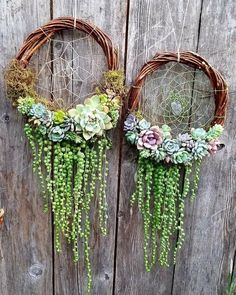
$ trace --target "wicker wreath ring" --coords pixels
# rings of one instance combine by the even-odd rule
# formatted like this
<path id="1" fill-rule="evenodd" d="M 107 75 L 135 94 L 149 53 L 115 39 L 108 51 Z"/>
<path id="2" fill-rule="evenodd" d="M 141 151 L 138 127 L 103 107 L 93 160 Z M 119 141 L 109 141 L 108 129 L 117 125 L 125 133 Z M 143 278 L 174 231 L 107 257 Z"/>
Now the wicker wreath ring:
<path id="1" fill-rule="evenodd" d="M 106 131 L 115 127 L 118 119 L 121 106 L 121 101 L 123 98 L 123 72 L 119 70 L 118 57 L 118 53 L 108 35 L 94 25 L 90 24 L 83 20 L 70 17 L 60 17 L 35 30 L 27 37 L 17 55 L 10 65 L 6 75 L 7 87 L 9 97 L 20 112 L 28 118 L 28 122 L 33 122 L 34 125 L 43 125 L 47 133 L 51 131 L 51 126 L 55 126 L 59 132 L 64 134 L 64 126 L 62 123 L 63 130 L 59 130 L 58 124 L 65 119 L 71 121 L 71 125 L 66 127 L 67 131 L 78 132 L 79 127 L 86 141 L 95 136 L 101 136 Z M 83 32 L 94 39 L 99 44 L 103 51 L 106 58 L 108 70 L 104 73 L 103 80 L 96 94 L 91 97 L 86 99 L 83 105 L 79 104 L 70 109 L 63 107 L 53 100 L 49 100 L 37 94 L 35 87 L 35 75 L 31 70 L 27 68 L 31 58 L 37 50 L 53 37 L 54 34 L 65 30 L 71 30 L 74 29 Z M 86 116 L 90 117 L 95 116 L 97 125 L 90 126 L 81 121 L 81 117 Z M 98 113 L 99 109 L 103 111 Z"/>
<path id="2" fill-rule="evenodd" d="M 146 77 L 152 73 L 157 70 L 162 66 L 170 62 L 178 62 L 202 71 L 206 74 L 209 79 L 214 90 L 215 108 L 214 118 L 210 125 L 212 126 L 215 124 L 221 124 L 223 127 L 225 120 L 227 103 L 228 99 L 228 88 L 226 82 L 220 73 L 209 64 L 204 58 L 197 54 L 189 51 L 185 52 L 177 53 L 166 52 L 162 53 L 157 53 L 152 60 L 149 61 L 143 66 L 135 80 L 133 85 L 130 91 L 128 105 L 130 113 L 138 109 L 139 103 L 140 94 Z"/>
<path id="3" fill-rule="evenodd" d="M 83 32 L 91 36 L 102 48 L 107 60 L 108 70 L 114 70 L 118 69 L 118 55 L 117 50 L 113 47 L 112 42 L 108 35 L 101 30 L 95 26 L 83 20 L 79 19 L 75 19 L 71 17 L 61 17 L 52 20 L 45 25 L 37 29 L 28 36 L 16 57 L 17 60 L 25 67 L 27 66 L 30 60 L 34 53 L 48 41 L 52 38 L 54 34 L 64 30 L 75 29 L 79 31 Z"/>

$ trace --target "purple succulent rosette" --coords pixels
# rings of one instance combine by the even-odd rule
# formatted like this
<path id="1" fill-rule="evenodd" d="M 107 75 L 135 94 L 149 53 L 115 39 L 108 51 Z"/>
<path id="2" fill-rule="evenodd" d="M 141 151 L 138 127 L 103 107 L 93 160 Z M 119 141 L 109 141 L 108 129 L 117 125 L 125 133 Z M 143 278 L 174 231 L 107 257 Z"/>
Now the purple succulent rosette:
<path id="1" fill-rule="evenodd" d="M 138 143 L 137 144 L 137 148 L 140 150 L 146 148 L 152 150 L 156 150 L 163 140 L 162 139 L 162 133 L 160 130 L 158 126 L 152 126 L 150 129 L 141 131 L 139 135 Z"/>
<path id="2" fill-rule="evenodd" d="M 158 162 L 162 161 L 168 163 L 191 165 L 192 161 L 199 160 L 208 155 L 213 155 L 222 148 L 223 144 L 220 144 L 219 138 L 223 131 L 222 125 L 216 124 L 207 131 L 202 128 L 192 128 L 189 133 L 178 134 L 177 138 L 172 138 L 171 129 L 168 125 L 163 125 L 160 127 L 151 125 L 151 123 L 138 115 L 133 113 L 128 115 L 124 123 L 124 129 L 127 142 L 135 146 L 139 152 L 141 157 L 150 158 Z"/>

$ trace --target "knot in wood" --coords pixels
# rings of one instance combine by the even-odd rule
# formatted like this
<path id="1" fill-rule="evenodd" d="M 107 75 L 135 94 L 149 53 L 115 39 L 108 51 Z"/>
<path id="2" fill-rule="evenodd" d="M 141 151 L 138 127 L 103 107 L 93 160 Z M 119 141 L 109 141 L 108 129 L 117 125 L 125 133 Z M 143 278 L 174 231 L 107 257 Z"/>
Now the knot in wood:
<path id="1" fill-rule="evenodd" d="M 42 266 L 39 264 L 33 264 L 29 269 L 29 275 L 34 278 L 36 279 L 40 277 L 42 275 L 43 271 Z"/>

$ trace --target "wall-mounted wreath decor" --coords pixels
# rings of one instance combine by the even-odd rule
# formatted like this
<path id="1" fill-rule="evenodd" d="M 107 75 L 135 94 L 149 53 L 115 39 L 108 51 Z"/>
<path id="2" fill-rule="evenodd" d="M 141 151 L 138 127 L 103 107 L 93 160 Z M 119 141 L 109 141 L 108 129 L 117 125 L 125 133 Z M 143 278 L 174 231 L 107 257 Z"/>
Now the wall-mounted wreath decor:
<path id="1" fill-rule="evenodd" d="M 79 252 L 83 250 L 88 276 L 88 292 L 91 292 L 91 273 L 89 244 L 91 228 L 91 216 L 92 199 L 96 193 L 98 202 L 96 206 L 100 229 L 104 236 L 107 232 L 106 176 L 108 172 L 106 152 L 112 145 L 106 133 L 117 125 L 124 90 L 123 85 L 123 73 L 118 67 L 117 52 L 108 36 L 98 28 L 82 20 L 75 20 L 70 17 L 63 17 L 53 20 L 33 32 L 28 36 L 16 57 L 10 64 L 6 73 L 7 95 L 17 109 L 26 119 L 24 130 L 32 149 L 33 157 L 33 168 L 38 173 L 41 183 L 43 197 L 45 201 L 45 210 L 50 202 L 52 206 L 55 234 L 55 242 L 57 251 L 61 250 L 60 240 L 62 236 L 66 237 L 69 243 L 73 245 L 74 260 L 79 261 Z M 93 96 L 86 99 L 83 104 L 78 104 L 69 109 L 60 109 L 55 101 L 51 101 L 41 96 L 36 92 L 35 83 L 36 76 L 33 70 L 27 67 L 31 58 L 37 50 L 59 31 L 76 29 L 90 36 L 101 46 L 106 58 L 108 71 L 104 73 L 104 79 L 100 87 Z M 78 240 L 82 240 L 82 250 L 78 248 Z"/>
<path id="2" fill-rule="evenodd" d="M 219 138 L 223 131 L 228 94 L 227 84 L 219 72 L 215 69 L 204 59 L 196 53 L 188 52 L 183 52 L 179 54 L 166 52 L 158 54 L 151 60 L 144 65 L 135 80 L 129 95 L 129 113 L 124 123 L 124 129 L 127 142 L 136 147 L 138 154 L 138 162 L 136 182 L 136 189 L 131 199 L 132 204 L 136 202 L 143 217 L 144 235 L 144 259 L 146 271 L 150 271 L 156 262 L 158 256 L 161 265 L 168 266 L 170 262 L 170 254 L 172 254 L 173 261 L 175 261 L 177 252 L 182 246 L 184 239 L 184 217 L 185 199 L 190 194 L 194 198 L 198 184 L 201 161 L 208 155 L 213 155 L 224 146 L 219 143 Z M 155 123 L 149 121 L 145 115 L 140 109 L 140 101 L 141 91 L 144 85 L 146 77 L 171 62 L 176 64 L 178 62 L 195 70 L 202 71 L 210 81 L 213 92 L 215 107 L 214 118 L 208 128 L 192 128 L 189 121 L 189 132 L 181 133 L 174 136 L 172 132 L 171 127 L 166 124 L 159 126 Z M 178 235 L 177 245 L 172 253 L 171 237 Z M 181 174 L 184 178 L 183 187 L 181 187 L 180 182 Z M 173 100 L 171 104 L 178 104 L 178 100 Z"/>

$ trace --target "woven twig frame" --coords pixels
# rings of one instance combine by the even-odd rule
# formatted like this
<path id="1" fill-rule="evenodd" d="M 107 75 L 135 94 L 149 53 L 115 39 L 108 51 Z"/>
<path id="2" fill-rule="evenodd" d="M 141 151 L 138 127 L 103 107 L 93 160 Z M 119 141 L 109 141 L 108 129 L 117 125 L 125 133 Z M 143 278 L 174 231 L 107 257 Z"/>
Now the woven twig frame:
<path id="1" fill-rule="evenodd" d="M 140 94 L 146 77 L 152 73 L 157 70 L 162 66 L 170 62 L 178 62 L 202 71 L 207 75 L 209 79 L 214 90 L 215 105 L 215 109 L 214 118 L 210 125 L 219 124 L 224 125 L 225 120 L 227 103 L 228 99 L 228 90 L 227 83 L 219 72 L 215 69 L 203 58 L 199 55 L 192 52 L 188 51 L 186 52 L 175 53 L 167 52 L 161 53 L 157 53 L 152 60 L 148 61 L 142 68 L 136 78 L 131 89 L 129 94 L 129 98 L 128 107 L 131 112 L 137 110 L 139 106 Z"/>
<path id="2" fill-rule="evenodd" d="M 95 26 L 85 21 L 80 19 L 76 19 L 76 20 L 72 17 L 60 17 L 50 21 L 30 34 L 24 42 L 21 48 L 16 57 L 16 59 L 20 62 L 22 66 L 27 67 L 28 63 L 35 52 L 51 38 L 52 38 L 54 34 L 64 30 L 72 29 L 76 29 L 89 35 L 101 46 L 106 57 L 107 61 L 108 70 L 118 70 L 118 57 L 117 50 L 113 46 L 112 42 L 108 35 L 101 30 Z"/>

